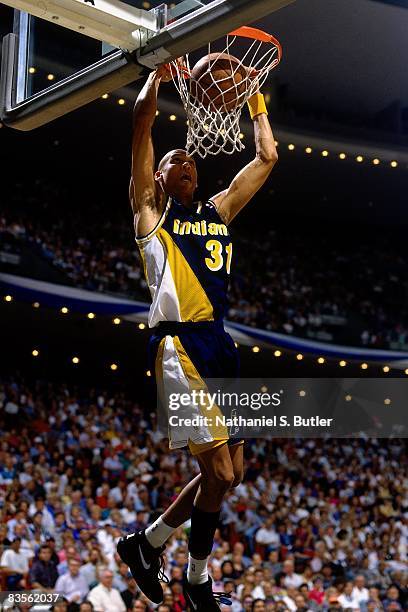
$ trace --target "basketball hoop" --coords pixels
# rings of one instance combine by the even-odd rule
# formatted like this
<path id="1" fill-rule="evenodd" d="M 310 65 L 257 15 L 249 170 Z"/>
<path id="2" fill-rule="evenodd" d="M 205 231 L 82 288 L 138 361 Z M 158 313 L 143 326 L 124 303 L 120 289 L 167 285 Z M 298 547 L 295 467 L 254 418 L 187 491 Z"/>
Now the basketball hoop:
<path id="1" fill-rule="evenodd" d="M 204 159 L 208 154 L 216 155 L 222 152 L 230 154 L 245 148 L 240 136 L 240 118 L 243 106 L 252 95 L 260 90 L 270 71 L 278 65 L 282 56 L 282 47 L 276 38 L 261 30 L 245 26 L 227 34 L 225 48 L 221 51 L 212 51 L 210 42 L 208 46 L 208 56 L 198 63 L 207 62 L 204 74 L 197 79 L 193 77 L 198 65 L 190 65 L 189 54 L 171 64 L 173 81 L 180 95 L 187 116 L 188 126 L 186 149 L 190 155 L 197 154 Z M 217 62 L 227 62 L 228 66 L 228 76 L 218 79 L 214 78 L 212 72 Z M 213 79 L 208 87 L 208 74 Z M 241 59 L 236 58 L 238 52 Z M 229 62 L 227 56 L 232 56 Z"/>

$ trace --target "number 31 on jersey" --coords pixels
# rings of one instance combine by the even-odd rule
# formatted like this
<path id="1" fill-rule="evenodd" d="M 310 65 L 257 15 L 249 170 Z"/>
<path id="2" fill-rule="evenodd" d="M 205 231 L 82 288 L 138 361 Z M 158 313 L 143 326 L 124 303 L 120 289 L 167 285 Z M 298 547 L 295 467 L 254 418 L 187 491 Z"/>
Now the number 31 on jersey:
<path id="1" fill-rule="evenodd" d="M 221 269 L 224 263 L 225 255 L 223 252 L 223 246 L 221 242 L 217 240 L 208 240 L 206 244 L 206 248 L 210 253 L 211 257 L 206 257 L 205 262 L 208 268 L 212 271 L 217 271 Z M 232 242 L 225 247 L 226 257 L 226 270 L 227 274 L 230 274 L 231 263 L 232 253 Z"/>

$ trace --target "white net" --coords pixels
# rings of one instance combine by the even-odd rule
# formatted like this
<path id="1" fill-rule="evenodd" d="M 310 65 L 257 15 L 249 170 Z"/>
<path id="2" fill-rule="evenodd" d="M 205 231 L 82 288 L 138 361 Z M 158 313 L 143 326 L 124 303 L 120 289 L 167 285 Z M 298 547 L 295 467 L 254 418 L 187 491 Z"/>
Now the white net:
<path id="1" fill-rule="evenodd" d="M 231 154 L 245 148 L 241 138 L 240 121 L 242 109 L 247 100 L 262 87 L 269 73 L 281 60 L 281 49 L 278 41 L 271 36 L 255 28 L 244 27 L 226 36 L 226 45 L 222 51 L 214 51 L 208 44 L 208 55 L 199 62 L 201 69 L 197 74 L 198 63 L 193 64 L 188 53 L 181 61 L 172 62 L 173 80 L 181 98 L 187 117 L 188 126 L 186 148 L 190 155 L 198 154 L 204 159 L 208 154 L 215 155 L 222 153 Z"/>

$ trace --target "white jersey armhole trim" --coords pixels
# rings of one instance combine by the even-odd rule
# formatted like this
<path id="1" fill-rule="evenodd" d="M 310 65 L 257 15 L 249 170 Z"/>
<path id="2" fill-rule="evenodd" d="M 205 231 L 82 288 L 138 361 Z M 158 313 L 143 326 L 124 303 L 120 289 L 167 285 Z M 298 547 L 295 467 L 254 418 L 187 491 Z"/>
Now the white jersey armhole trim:
<path id="1" fill-rule="evenodd" d="M 149 233 L 144 236 L 139 237 L 135 235 L 135 240 L 138 245 L 142 245 L 150 240 L 158 231 L 163 224 L 166 218 L 171 205 L 172 200 L 170 196 L 160 218 L 156 225 Z"/>

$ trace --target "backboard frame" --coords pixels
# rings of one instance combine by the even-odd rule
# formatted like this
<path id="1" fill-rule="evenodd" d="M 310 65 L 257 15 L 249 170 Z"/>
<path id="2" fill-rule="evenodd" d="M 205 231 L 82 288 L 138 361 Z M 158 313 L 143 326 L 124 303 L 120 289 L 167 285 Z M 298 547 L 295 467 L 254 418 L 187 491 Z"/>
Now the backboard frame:
<path id="1" fill-rule="evenodd" d="M 296 1 L 294 0 L 215 0 L 192 13 L 168 24 L 145 42 L 141 48 L 131 51 L 119 49 L 84 69 L 26 98 L 27 68 L 27 46 L 29 42 L 30 19 L 26 13 L 17 11 L 15 21 L 17 31 L 4 36 L 0 85 L 0 119 L 6 126 L 25 131 L 37 128 L 90 102 L 97 99 L 104 94 L 129 84 L 147 75 L 148 71 L 163 63 L 173 60 L 187 52 L 196 50 L 236 29 L 242 25 L 246 25 Z"/>

